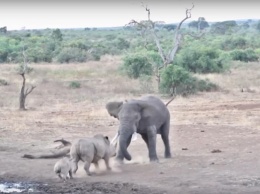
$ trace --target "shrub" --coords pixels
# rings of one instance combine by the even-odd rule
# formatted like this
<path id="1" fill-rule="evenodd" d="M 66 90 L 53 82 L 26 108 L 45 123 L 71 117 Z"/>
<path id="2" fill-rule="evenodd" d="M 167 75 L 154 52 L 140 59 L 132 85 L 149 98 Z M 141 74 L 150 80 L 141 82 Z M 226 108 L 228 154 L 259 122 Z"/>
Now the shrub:
<path id="1" fill-rule="evenodd" d="M 203 92 L 204 91 L 211 91 L 216 90 L 218 89 L 217 85 L 216 85 L 212 83 L 208 81 L 210 80 L 201 80 L 192 76 L 190 72 L 187 71 L 182 67 L 170 64 L 166 69 L 164 69 L 161 75 L 161 79 L 160 88 L 161 92 L 166 93 L 173 95 L 181 95 L 185 96 L 188 95 L 193 94 L 199 91 Z"/>
<path id="2" fill-rule="evenodd" d="M 190 48 L 182 49 L 180 53 L 177 57 L 175 63 L 176 64 L 183 67 L 187 70 L 196 73 L 204 73 L 223 72 L 226 67 L 228 62 L 228 58 L 219 51 L 214 49 L 209 48 L 205 48 L 201 47 L 203 48 Z"/>
<path id="3" fill-rule="evenodd" d="M 221 48 L 225 50 L 243 49 L 246 48 L 247 44 L 247 40 L 243 37 L 234 37 L 236 38 L 231 37 L 230 39 L 230 37 L 226 39 L 225 38 L 224 42 L 221 43 Z"/>
<path id="4" fill-rule="evenodd" d="M 118 38 L 116 42 L 116 47 L 121 50 L 128 49 L 130 47 L 130 43 L 126 40 L 123 38 Z"/>
<path id="5" fill-rule="evenodd" d="M 64 47 L 66 48 L 62 48 L 62 49 L 59 53 L 57 57 L 57 61 L 61 63 L 78 62 L 85 62 L 87 60 L 87 56 L 85 51 L 81 49 L 73 47 Z"/>
<path id="6" fill-rule="evenodd" d="M 153 71 L 152 65 L 153 64 L 149 63 L 148 59 L 144 54 L 134 53 L 123 58 L 123 64 L 122 68 L 125 73 L 131 78 L 135 78 L 135 79 L 141 76 L 142 75 L 152 75 Z"/>
<path id="7" fill-rule="evenodd" d="M 8 82 L 6 80 L 2 79 L 0 79 L 0 86 L 3 85 L 4 86 L 8 85 Z"/>
<path id="8" fill-rule="evenodd" d="M 76 88 L 80 88 L 81 86 L 80 82 L 76 81 L 71 81 L 69 85 L 69 87 L 75 89 Z"/>
<path id="9" fill-rule="evenodd" d="M 202 92 L 207 91 L 205 92 L 215 91 L 219 89 L 219 87 L 215 84 L 209 81 L 208 79 L 204 80 L 196 79 L 196 81 L 194 82 L 196 90 Z"/>
<path id="10" fill-rule="evenodd" d="M 242 50 L 237 50 L 239 49 L 232 51 L 230 54 L 233 60 L 243 61 L 245 62 L 254 61 L 258 61 L 258 57 L 259 58 L 257 54 L 254 50 L 250 49 Z"/>

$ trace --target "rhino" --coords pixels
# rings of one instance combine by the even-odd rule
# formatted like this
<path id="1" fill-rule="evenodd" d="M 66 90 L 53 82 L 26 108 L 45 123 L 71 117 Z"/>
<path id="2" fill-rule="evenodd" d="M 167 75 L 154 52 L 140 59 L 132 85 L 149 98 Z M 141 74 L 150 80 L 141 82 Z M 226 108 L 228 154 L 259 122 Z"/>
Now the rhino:
<path id="1" fill-rule="evenodd" d="M 68 157 L 63 157 L 63 158 L 57 161 L 54 166 L 54 171 L 58 176 L 61 179 L 65 181 L 68 179 L 72 179 L 73 178 L 72 174 L 71 161 Z"/>
<path id="2" fill-rule="evenodd" d="M 92 162 L 94 164 L 97 169 L 98 167 L 98 161 L 102 159 L 104 159 L 106 166 L 107 170 L 111 170 L 111 168 L 109 164 L 109 159 L 114 156 L 116 155 L 116 143 L 110 143 L 109 138 L 100 134 L 98 134 L 91 138 L 89 138 L 79 139 L 73 142 L 70 149 L 70 157 L 72 165 L 72 172 L 75 174 L 78 169 L 78 163 L 80 160 L 85 163 L 84 164 L 84 170 L 86 171 L 87 175 L 91 176 L 93 174 L 89 172 L 89 168 Z"/>

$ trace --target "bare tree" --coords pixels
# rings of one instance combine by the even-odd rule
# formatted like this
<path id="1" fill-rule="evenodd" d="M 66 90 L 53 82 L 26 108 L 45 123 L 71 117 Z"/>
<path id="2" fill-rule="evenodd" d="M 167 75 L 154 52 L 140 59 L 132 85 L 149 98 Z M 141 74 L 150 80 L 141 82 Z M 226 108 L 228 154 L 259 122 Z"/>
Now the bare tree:
<path id="1" fill-rule="evenodd" d="M 0 33 L 2 33 L 6 34 L 7 32 L 7 27 L 5 26 L 0 28 Z"/>
<path id="2" fill-rule="evenodd" d="M 167 51 L 163 50 L 161 43 L 156 32 L 155 27 L 157 24 L 161 24 L 163 22 L 155 22 L 150 19 L 151 12 L 149 8 L 146 6 L 142 5 L 145 9 L 147 13 L 148 17 L 148 19 L 143 21 L 137 22 L 139 21 L 133 20 L 127 25 L 133 26 L 142 31 L 143 34 L 148 33 L 150 33 L 152 36 L 158 50 L 158 54 L 159 54 L 161 58 L 163 63 L 155 65 L 156 69 L 155 68 L 155 72 L 157 79 L 158 85 L 159 87 L 160 81 L 160 69 L 165 68 L 174 61 L 175 57 L 180 45 L 184 35 L 181 31 L 181 27 L 184 22 L 188 19 L 191 18 L 191 12 L 194 7 L 194 4 L 192 4 L 191 8 L 187 8 L 185 12 L 185 16 L 179 23 L 175 31 L 173 39 L 173 44 L 171 48 Z"/>
<path id="3" fill-rule="evenodd" d="M 26 97 L 34 90 L 36 86 L 26 87 L 26 79 L 25 74 L 30 73 L 32 70 L 32 68 L 29 68 L 27 64 L 26 54 L 23 45 L 23 53 L 22 51 L 23 57 L 23 64 L 20 66 L 19 73 L 22 77 L 23 81 L 22 82 L 22 86 L 20 91 L 19 104 L 19 109 L 22 110 L 26 110 L 25 105 Z"/>

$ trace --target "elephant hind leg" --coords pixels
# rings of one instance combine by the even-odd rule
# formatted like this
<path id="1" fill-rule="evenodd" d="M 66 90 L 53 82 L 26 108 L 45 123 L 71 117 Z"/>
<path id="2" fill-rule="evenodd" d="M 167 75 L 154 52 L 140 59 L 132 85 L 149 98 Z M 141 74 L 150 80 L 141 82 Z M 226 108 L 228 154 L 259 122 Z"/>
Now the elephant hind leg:
<path id="1" fill-rule="evenodd" d="M 149 145 L 148 135 L 146 134 L 141 134 L 142 138 L 146 144 L 148 149 L 149 155 L 148 155 L 150 159 L 151 160 L 155 160 L 156 162 L 157 158 L 156 160 L 157 157 L 154 158 L 156 159 L 151 159 L 151 157 Z"/>
<path id="2" fill-rule="evenodd" d="M 148 150 L 149 150 L 148 137 L 146 133 L 142 134 L 141 135 L 142 139 L 144 140 L 147 146 Z"/>
<path id="3" fill-rule="evenodd" d="M 160 130 L 161 132 L 161 137 L 165 146 L 165 158 L 171 158 L 171 154 L 169 140 L 169 130 L 170 126 L 168 121 L 167 123 L 166 123 L 162 126 Z"/>
<path id="4" fill-rule="evenodd" d="M 155 126 L 149 126 L 147 130 L 148 143 L 149 155 L 150 161 L 156 161 L 157 163 L 158 159 L 156 151 L 156 141 L 157 131 Z"/>

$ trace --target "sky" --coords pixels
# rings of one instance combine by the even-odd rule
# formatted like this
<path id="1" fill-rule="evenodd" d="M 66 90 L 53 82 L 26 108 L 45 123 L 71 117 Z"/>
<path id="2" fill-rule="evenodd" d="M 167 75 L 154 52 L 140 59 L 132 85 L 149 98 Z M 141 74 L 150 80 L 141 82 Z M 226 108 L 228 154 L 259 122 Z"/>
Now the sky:
<path id="1" fill-rule="evenodd" d="M 147 13 L 142 5 L 147 5 L 151 12 L 151 19 L 154 21 L 163 21 L 167 23 L 172 23 L 181 21 L 185 16 L 185 10 L 191 7 L 193 2 L 195 6 L 192 11 L 192 16 L 188 21 L 196 20 L 200 17 L 204 17 L 208 21 L 221 21 L 237 19 L 260 19 L 260 0 L 195 0 L 141 0 L 97 0 L 93 1 L 85 0 L 72 0 L 74 1 L 62 0 L 0 0 L 0 27 L 7 26 L 7 30 L 18 30 L 23 28 L 28 29 L 61 28 L 109 27 L 122 26 L 128 23 L 133 19 L 138 21 L 147 19 Z"/>

